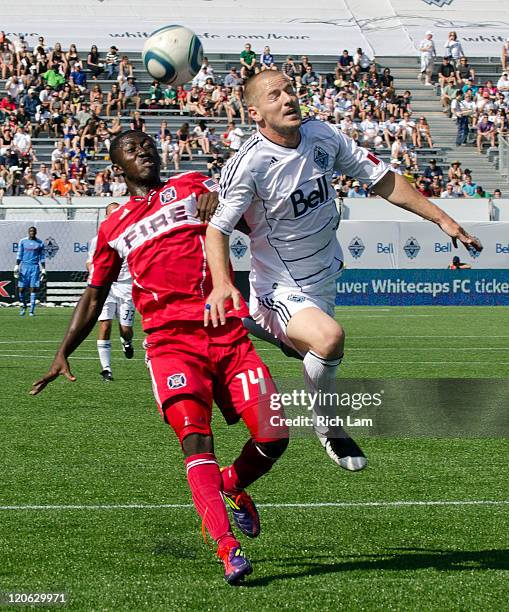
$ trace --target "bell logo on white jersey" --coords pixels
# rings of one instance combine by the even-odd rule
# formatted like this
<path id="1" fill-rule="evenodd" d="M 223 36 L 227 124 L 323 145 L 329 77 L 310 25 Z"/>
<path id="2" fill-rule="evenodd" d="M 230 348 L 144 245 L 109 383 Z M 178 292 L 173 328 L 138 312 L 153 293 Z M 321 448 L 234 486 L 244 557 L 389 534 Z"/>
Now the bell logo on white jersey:
<path id="1" fill-rule="evenodd" d="M 299 218 L 307 213 L 309 209 L 313 209 L 329 200 L 329 195 L 326 175 L 322 175 L 316 182 L 316 189 L 311 190 L 307 196 L 302 189 L 298 189 L 289 196 L 292 203 L 295 218 Z"/>

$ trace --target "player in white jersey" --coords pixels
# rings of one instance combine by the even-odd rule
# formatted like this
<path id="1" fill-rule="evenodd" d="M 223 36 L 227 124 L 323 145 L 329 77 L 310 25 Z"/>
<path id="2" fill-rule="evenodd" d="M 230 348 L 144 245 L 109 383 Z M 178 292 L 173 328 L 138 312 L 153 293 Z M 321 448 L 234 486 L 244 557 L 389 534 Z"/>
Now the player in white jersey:
<path id="1" fill-rule="evenodd" d="M 117 281 L 113 283 L 98 320 L 99 324 L 97 348 L 101 365 L 101 376 L 106 383 L 113 380 L 111 368 L 111 331 L 113 319 L 118 319 L 120 338 L 124 354 L 127 359 L 131 359 L 134 355 L 134 350 L 132 344 L 135 309 L 132 299 L 132 281 L 126 261 L 124 259 Z M 98 237 L 94 237 L 90 243 L 87 261 L 87 268 L 89 272 Z M 120 205 L 115 202 L 108 205 L 106 212 L 106 217 Z"/>
<path id="2" fill-rule="evenodd" d="M 334 319 L 335 281 L 342 267 L 339 244 L 336 235 L 339 222 L 331 180 L 332 172 L 341 172 L 368 184 L 373 191 L 397 205 L 436 223 L 451 237 L 454 245 L 459 241 L 478 250 L 482 248 L 478 240 L 470 236 L 447 214 L 424 197 L 401 176 L 391 172 L 387 165 L 365 149 L 359 147 L 335 126 L 314 120 L 302 121 L 297 96 L 290 80 L 280 72 L 264 71 L 250 79 L 246 84 L 245 97 L 251 118 L 256 122 L 258 130 L 227 163 L 222 171 L 219 204 L 207 230 L 206 247 L 214 288 L 207 301 L 204 317 L 205 323 L 224 324 L 224 301 L 229 298 L 239 301 L 239 291 L 232 285 L 228 272 L 229 235 L 242 215 L 250 229 L 252 266 L 250 276 L 251 291 L 250 310 L 255 321 L 265 330 L 303 355 L 304 377 L 309 392 L 333 392 L 337 370 L 343 356 L 344 330 Z M 341 428 L 315 427 L 315 431 L 330 457 L 341 466 L 351 470 L 361 469 L 367 464 L 362 452 Z M 330 406 L 319 405 L 316 414 L 333 416 Z"/>

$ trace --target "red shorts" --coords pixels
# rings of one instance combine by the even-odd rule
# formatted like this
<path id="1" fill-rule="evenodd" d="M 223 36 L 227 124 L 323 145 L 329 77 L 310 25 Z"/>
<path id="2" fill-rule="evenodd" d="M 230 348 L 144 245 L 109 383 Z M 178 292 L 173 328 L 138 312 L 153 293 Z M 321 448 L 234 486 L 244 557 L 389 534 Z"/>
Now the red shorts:
<path id="1" fill-rule="evenodd" d="M 145 342 L 147 353 L 147 365 L 151 375 L 154 394 L 161 415 L 165 418 L 164 413 L 173 402 L 189 397 L 203 404 L 209 424 L 214 400 L 229 425 L 237 422 L 246 408 L 256 406 L 258 411 L 259 433 L 264 439 L 284 437 L 280 428 L 271 432 L 267 427 L 271 416 L 283 413 L 270 408 L 270 396 L 277 391 L 269 370 L 257 353 L 240 319 L 230 317 L 224 326 L 204 328 L 202 323 L 185 323 L 149 334 Z M 256 437 L 257 432 L 250 431 Z"/>

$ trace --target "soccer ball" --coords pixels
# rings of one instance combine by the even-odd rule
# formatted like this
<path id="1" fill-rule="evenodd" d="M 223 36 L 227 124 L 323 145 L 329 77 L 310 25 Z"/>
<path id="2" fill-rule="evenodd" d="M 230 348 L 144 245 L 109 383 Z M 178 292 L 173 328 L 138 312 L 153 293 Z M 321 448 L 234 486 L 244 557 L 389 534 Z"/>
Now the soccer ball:
<path id="1" fill-rule="evenodd" d="M 203 58 L 203 47 L 198 37 L 188 28 L 178 25 L 168 25 L 153 32 L 145 43 L 142 53 L 142 59 L 147 72 L 158 81 L 176 86 L 190 81 L 200 70 Z"/>

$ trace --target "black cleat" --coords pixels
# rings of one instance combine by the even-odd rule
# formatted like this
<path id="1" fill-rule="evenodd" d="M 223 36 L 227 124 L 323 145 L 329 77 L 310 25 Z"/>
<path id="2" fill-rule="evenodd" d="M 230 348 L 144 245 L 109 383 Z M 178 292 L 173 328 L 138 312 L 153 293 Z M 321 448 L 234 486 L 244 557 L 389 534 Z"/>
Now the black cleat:
<path id="1" fill-rule="evenodd" d="M 123 348 L 124 356 L 128 359 L 132 359 L 134 355 L 134 350 L 133 346 L 131 342 L 127 342 L 123 344 Z"/>
<path id="2" fill-rule="evenodd" d="M 364 469 L 367 465 L 367 458 L 356 442 L 343 431 L 344 437 L 327 437 L 316 432 L 321 443 L 324 447 L 329 457 L 342 468 L 346 470 L 355 472 Z"/>
<path id="3" fill-rule="evenodd" d="M 102 370 L 100 374 L 104 382 L 109 382 L 113 381 L 113 378 L 111 370 L 105 369 L 103 370 Z"/>

